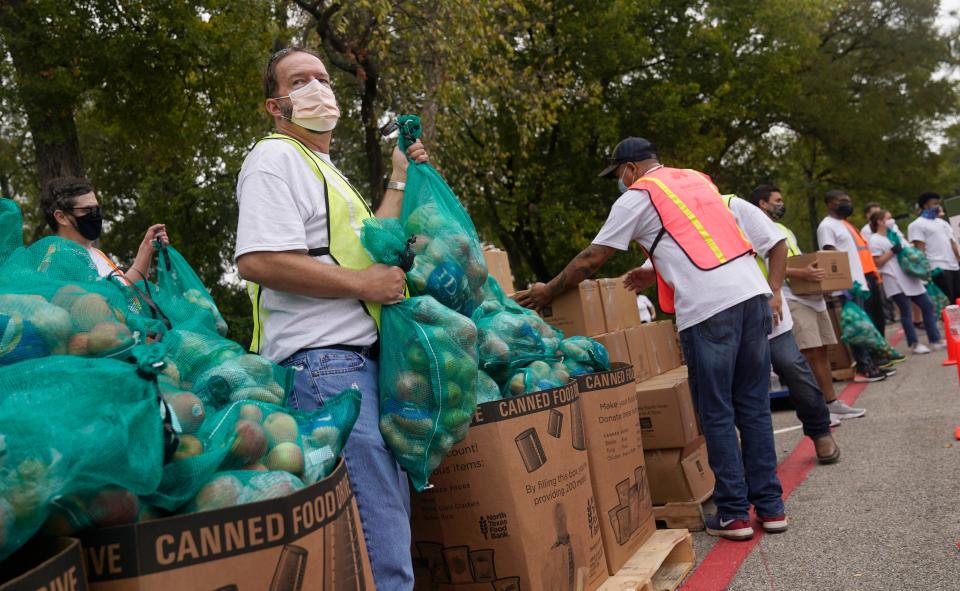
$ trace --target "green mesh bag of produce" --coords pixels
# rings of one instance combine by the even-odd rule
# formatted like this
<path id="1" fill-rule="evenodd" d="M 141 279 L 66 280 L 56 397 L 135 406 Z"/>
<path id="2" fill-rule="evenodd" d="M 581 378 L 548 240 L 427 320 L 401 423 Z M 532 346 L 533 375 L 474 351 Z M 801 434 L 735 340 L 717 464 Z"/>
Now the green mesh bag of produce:
<path id="1" fill-rule="evenodd" d="M 930 280 L 931 274 L 931 268 L 928 260 L 923 252 L 917 248 L 909 244 L 903 245 L 898 234 L 891 229 L 888 229 L 886 235 L 892 244 L 902 246 L 901 251 L 896 254 L 899 265 L 906 274 L 920 279 L 926 281 Z"/>
<path id="2" fill-rule="evenodd" d="M 415 239 L 412 246 L 417 255 L 406 275 L 412 295 L 430 295 L 444 305 L 469 317 L 483 298 L 482 289 L 488 273 L 477 233 L 472 221 L 466 210 L 442 177 L 430 163 L 411 162 L 409 166 L 400 217 L 405 236 Z M 421 136 L 420 119 L 412 115 L 403 115 L 396 120 L 400 130 L 400 149 L 405 150 Z"/>
<path id="3" fill-rule="evenodd" d="M 58 356 L 30 360 L 0 368 L 0 560 L 6 557 L 39 530 L 50 514 L 51 502 L 62 496 L 117 486 L 137 495 L 152 493 L 160 483 L 164 456 L 164 433 L 156 381 L 140 366 L 116 360 Z"/>
<path id="4" fill-rule="evenodd" d="M 482 371 L 479 371 L 478 376 L 476 395 L 476 401 L 477 405 L 496 400 L 502 399 L 502 395 L 500 391 L 500 387 L 489 375 Z"/>
<path id="5" fill-rule="evenodd" d="M 21 212 L 19 206 L 12 199 L 0 197 L 0 268 L 15 251 L 23 246 L 23 225 Z"/>
<path id="6" fill-rule="evenodd" d="M 314 483 L 330 474 L 359 415 L 361 394 L 355 389 L 348 389 L 327 400 L 324 406 L 311 413 L 303 413 L 258 401 L 233 402 L 216 413 L 195 412 L 202 406 L 198 398 L 189 393 L 178 393 L 171 399 L 164 393 L 164 398 L 178 416 L 193 417 L 179 422 L 183 428 L 178 449 L 171 462 L 164 467 L 163 478 L 157 491 L 145 498 L 150 505 L 169 511 L 176 510 L 197 496 L 202 486 L 218 471 L 235 470 L 256 472 L 281 471 L 288 473 L 307 483 Z"/>
<path id="7" fill-rule="evenodd" d="M 570 380 L 570 373 L 564 364 L 558 362 L 550 363 L 542 361 L 534 361 L 528 366 L 516 372 L 502 389 L 503 395 L 507 397 L 519 396 L 530 393 L 565 386 Z"/>
<path id="8" fill-rule="evenodd" d="M 492 276 L 487 279 L 483 290 L 485 297 L 472 316 L 478 330 L 479 366 L 501 385 L 506 383 L 517 371 L 535 361 L 557 362 L 562 358 L 558 350 L 562 335 L 531 310 L 522 307 L 504 294 L 497 281 Z"/>
<path id="9" fill-rule="evenodd" d="M 609 355 L 605 347 L 595 340 L 581 336 L 573 336 L 560 341 L 559 351 L 563 356 L 563 363 L 572 376 L 611 370 Z"/>
<path id="10" fill-rule="evenodd" d="M 478 374 L 476 328 L 471 320 L 455 312 L 429 296 L 419 296 L 383 308 L 381 322 L 381 351 L 379 381 L 380 397 L 380 430 L 386 443 L 399 463 L 407 472 L 415 488 L 420 492 L 428 487 L 429 476 L 456 443 L 466 436 L 475 409 Z"/>
<path id="11" fill-rule="evenodd" d="M 843 305 L 840 316 L 841 339 L 850 345 L 859 346 L 873 353 L 890 358 L 900 358 L 902 355 L 892 348 L 885 338 L 877 330 L 869 316 L 862 308 L 852 301 L 847 301 Z"/>
<path id="12" fill-rule="evenodd" d="M 207 511 L 284 497 L 305 487 L 303 481 L 286 471 L 222 471 L 211 475 L 209 479 L 203 482 L 196 495 L 187 506 L 182 509 L 179 513 L 193 513 Z"/>
<path id="13" fill-rule="evenodd" d="M 944 308 L 952 303 L 944 293 L 933 281 L 929 281 L 926 285 L 926 291 L 933 304 L 936 318 L 940 318 Z M 934 276 L 942 272 L 942 270 L 939 268 L 933 271 Z"/>

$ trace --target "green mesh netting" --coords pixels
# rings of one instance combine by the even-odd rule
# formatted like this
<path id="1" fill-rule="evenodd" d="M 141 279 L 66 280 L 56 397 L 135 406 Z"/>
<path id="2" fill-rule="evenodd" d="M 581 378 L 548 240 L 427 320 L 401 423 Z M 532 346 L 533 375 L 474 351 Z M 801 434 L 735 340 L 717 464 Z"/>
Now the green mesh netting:
<path id="1" fill-rule="evenodd" d="M 505 295 L 497 281 L 490 275 L 483 288 L 484 299 L 474 312 L 472 317 L 478 328 L 479 366 L 501 385 L 505 384 L 515 372 L 535 361 L 557 361 L 561 359 L 557 351 L 562 335 L 531 310 L 524 308 Z"/>
<path id="2" fill-rule="evenodd" d="M 475 409 L 478 370 L 477 363 L 476 328 L 470 320 L 446 307 L 429 295 L 407 299 L 403 303 L 383 307 L 381 322 L 381 338 L 384 345 L 381 351 L 379 380 L 380 396 L 380 429 L 385 441 L 402 467 L 407 471 L 415 488 L 419 491 L 427 487 L 429 476 L 455 444 L 466 436 Z"/>
<path id="3" fill-rule="evenodd" d="M 892 244 L 902 246 L 902 250 L 896 254 L 898 262 L 901 268 L 906 274 L 920 279 L 926 281 L 930 280 L 931 274 L 931 268 L 928 260 L 923 252 L 917 248 L 909 244 L 904 245 L 900 239 L 899 235 L 891 229 L 887 229 L 886 235 Z"/>
<path id="4" fill-rule="evenodd" d="M 466 210 L 441 176 L 430 163 L 410 162 L 400 216 L 405 235 L 416 238 L 412 248 L 417 256 L 407 274 L 408 284 L 413 295 L 429 295 L 448 307 L 469 317 L 483 298 L 482 288 L 488 274 L 477 233 L 472 221 Z M 419 117 L 405 114 L 397 119 L 400 130 L 400 148 L 405 151 L 421 134 Z"/>
<path id="5" fill-rule="evenodd" d="M 264 471 L 285 471 L 311 484 L 329 475 L 359 415 L 361 395 L 356 389 L 349 389 L 326 400 L 324 406 L 311 413 L 303 413 L 258 401 L 235 402 L 208 416 L 199 398 L 188 392 L 163 395 L 178 417 L 187 417 L 179 420 L 184 429 L 173 461 L 164 467 L 163 478 L 157 492 L 146 497 L 146 501 L 153 506 L 170 511 L 176 510 L 198 495 L 202 486 L 217 472 L 223 470 Z"/>
<path id="6" fill-rule="evenodd" d="M 873 353 L 890 358 L 898 358 L 903 356 L 893 349 L 876 328 L 869 316 L 862 308 L 852 301 L 848 301 L 843 304 L 840 316 L 841 339 L 852 346 L 859 346 Z"/>
<path id="7" fill-rule="evenodd" d="M 595 340 L 581 336 L 574 336 L 565 339 L 560 343 L 559 350 L 563 357 L 563 362 L 572 376 L 611 370 L 609 355 L 605 347 Z"/>
<path id="8" fill-rule="evenodd" d="M 569 382 L 571 374 L 563 363 L 558 362 L 548 363 L 544 361 L 534 361 L 527 366 L 514 373 L 502 390 L 502 394 L 507 397 L 519 396 L 530 393 L 564 386 Z"/>
<path id="9" fill-rule="evenodd" d="M 945 294 L 933 281 L 929 281 L 926 285 L 926 291 L 933 304 L 936 318 L 941 318 L 943 309 L 952 304 L 949 299 Z M 938 268 L 934 270 L 933 275 L 939 275 L 943 271 Z"/>
<path id="10" fill-rule="evenodd" d="M 488 374 L 483 371 L 479 371 L 478 376 L 476 395 L 476 401 L 478 405 L 496 400 L 502 399 L 499 385 Z"/>
<path id="11" fill-rule="evenodd" d="M 302 480 L 288 472 L 282 471 L 222 471 L 212 475 L 203 483 L 195 497 L 180 513 L 192 513 L 213 510 L 287 496 L 305 487 Z"/>
<path id="12" fill-rule="evenodd" d="M 5 558 L 39 529 L 50 514 L 50 502 L 57 497 L 118 486 L 135 494 L 146 494 L 155 490 L 160 481 L 163 459 L 163 428 L 158 409 L 157 382 L 136 365 L 115 360 L 58 356 L 28 360 L 0 369 L 0 559 Z"/>
<path id="13" fill-rule="evenodd" d="M 0 266 L 2 266 L 15 250 L 23 246 L 23 225 L 21 212 L 19 206 L 11 199 L 0 197 Z"/>
<path id="14" fill-rule="evenodd" d="M 177 250 L 170 246 L 159 245 L 158 254 L 156 303 L 175 327 L 192 329 L 202 332 L 214 332 L 222 336 L 226 336 L 228 328 L 211 295 L 190 265 Z"/>

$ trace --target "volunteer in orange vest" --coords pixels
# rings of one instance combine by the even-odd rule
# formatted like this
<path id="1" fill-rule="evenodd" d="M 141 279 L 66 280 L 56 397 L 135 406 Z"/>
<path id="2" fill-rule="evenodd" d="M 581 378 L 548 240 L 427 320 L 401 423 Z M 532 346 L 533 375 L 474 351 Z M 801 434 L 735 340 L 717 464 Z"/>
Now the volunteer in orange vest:
<path id="1" fill-rule="evenodd" d="M 532 308 L 540 308 L 594 274 L 615 251 L 626 251 L 634 240 L 648 253 L 653 265 L 632 270 L 625 278 L 627 288 L 638 291 L 657 282 L 661 309 L 675 313 L 693 397 L 708 448 L 710 466 L 716 474 L 715 501 L 718 513 L 707 518 L 707 529 L 710 534 L 737 540 L 750 539 L 755 533 L 748 514 L 752 503 L 765 531 L 784 532 L 788 526 L 777 469 L 768 393 L 770 365 L 769 335 L 773 322 L 780 321 L 781 294 L 772 292 L 754 260 L 754 252 L 708 176 L 696 171 L 664 167 L 659 162 L 650 141 L 632 136 L 619 143 L 600 177 L 617 178 L 621 194 L 592 244 L 575 257 L 558 276 L 517 295 L 517 302 Z"/>
<path id="2" fill-rule="evenodd" d="M 821 250 L 843 250 L 848 254 L 853 282 L 859 284 L 860 292 L 869 292 L 871 297 L 855 296 L 854 301 L 867 311 L 882 336 L 884 334 L 885 322 L 881 295 L 879 290 L 880 280 L 878 271 L 866 241 L 857 229 L 847 219 L 853 214 L 853 202 L 850 196 L 840 190 L 829 190 L 824 199 L 829 215 L 823 219 L 817 229 L 817 239 Z M 858 373 L 866 376 L 893 375 L 896 371 L 891 367 L 896 363 L 903 361 L 904 357 L 889 358 L 878 357 L 858 347 L 851 346 L 858 365 Z"/>
<path id="3" fill-rule="evenodd" d="M 44 188 L 41 198 L 41 206 L 47 224 L 56 235 L 79 244 L 87 251 L 99 275 L 103 277 L 114 275 L 126 282 L 147 279 L 155 250 L 152 242 L 159 240 L 164 244 L 170 244 L 164 224 L 154 224 L 148 228 L 140 245 L 134 263 L 124 272 L 108 255 L 92 245 L 100 238 L 103 227 L 102 209 L 88 179 L 76 177 L 59 177 L 49 181 Z"/>

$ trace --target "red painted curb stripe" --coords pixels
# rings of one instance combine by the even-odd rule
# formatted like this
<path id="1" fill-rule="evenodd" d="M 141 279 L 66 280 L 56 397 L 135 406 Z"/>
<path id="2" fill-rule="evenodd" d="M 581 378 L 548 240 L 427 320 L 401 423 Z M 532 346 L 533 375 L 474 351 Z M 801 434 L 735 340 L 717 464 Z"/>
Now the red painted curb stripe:
<path id="1" fill-rule="evenodd" d="M 737 542 L 720 539 L 681 587 L 681 591 L 717 591 L 727 588 L 745 561 L 764 535 L 764 531 L 758 526 L 752 539 L 746 542 Z M 817 462 L 813 442 L 804 436 L 797 445 L 778 467 L 777 473 L 782 485 L 784 501 L 805 480 Z M 853 404 L 865 389 L 867 384 L 850 383 L 842 391 L 838 397 L 849 405 Z M 889 341 L 895 346 L 903 335 L 902 328 Z M 755 517 L 751 510 L 751 520 Z"/>

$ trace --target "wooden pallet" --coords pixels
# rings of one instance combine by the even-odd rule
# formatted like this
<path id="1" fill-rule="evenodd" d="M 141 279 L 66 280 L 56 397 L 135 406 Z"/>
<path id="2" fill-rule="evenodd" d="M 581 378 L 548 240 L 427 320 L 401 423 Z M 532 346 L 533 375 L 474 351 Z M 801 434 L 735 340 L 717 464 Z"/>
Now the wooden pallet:
<path id="1" fill-rule="evenodd" d="M 674 502 L 663 505 L 653 505 L 653 512 L 656 526 L 661 529 L 687 529 L 691 531 L 703 531 L 705 527 L 705 520 L 703 506 L 711 497 L 711 493 L 698 500 L 687 502 Z"/>
<path id="2" fill-rule="evenodd" d="M 598 591 L 675 591 L 695 565 L 695 555 L 692 538 L 689 532 L 683 529 L 671 529 L 669 530 L 656 530 L 653 535 L 627 562 L 616 575 L 611 577 L 600 587 Z"/>

